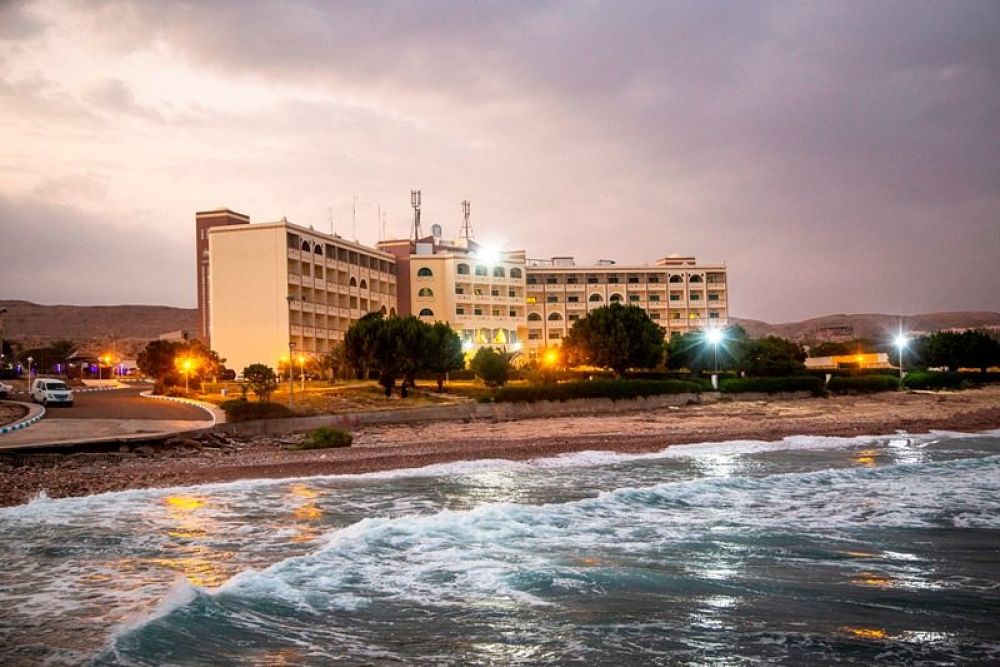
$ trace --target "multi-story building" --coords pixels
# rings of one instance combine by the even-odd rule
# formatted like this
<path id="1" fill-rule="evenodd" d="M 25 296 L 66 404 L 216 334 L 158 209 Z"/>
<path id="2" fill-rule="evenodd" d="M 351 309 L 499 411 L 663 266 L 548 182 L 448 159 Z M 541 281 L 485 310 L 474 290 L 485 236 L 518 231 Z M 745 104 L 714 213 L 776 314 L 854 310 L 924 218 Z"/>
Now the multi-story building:
<path id="1" fill-rule="evenodd" d="M 283 219 L 278 222 L 214 227 L 208 230 L 209 274 L 208 305 L 211 343 L 230 367 L 239 370 L 252 363 L 274 364 L 289 354 L 290 342 L 296 355 L 317 356 L 327 353 L 353 323 L 369 312 L 397 315 L 396 263 L 393 256 L 342 238 L 292 224 Z"/>
<path id="2" fill-rule="evenodd" d="M 379 248 L 395 256 L 400 277 L 400 313 L 414 315 L 427 322 L 444 321 L 458 332 L 467 348 L 480 345 L 491 345 L 519 349 L 525 332 L 525 251 L 499 251 L 486 248 L 467 238 L 461 238 L 452 243 L 441 241 L 440 227 L 434 226 L 438 234 L 415 241 L 404 239 L 379 242 Z"/>
<path id="3" fill-rule="evenodd" d="M 209 296 L 210 287 L 209 270 L 208 230 L 214 227 L 249 224 L 250 220 L 248 216 L 226 209 L 196 212 L 196 252 L 198 320 L 197 336 L 210 345 L 210 329 Z"/>
<path id="4" fill-rule="evenodd" d="M 524 250 L 498 251 L 475 242 L 467 235 L 452 242 L 442 241 L 440 226 L 434 225 L 432 236 L 382 241 L 376 249 L 285 221 L 249 224 L 249 218 L 224 210 L 197 214 L 199 249 L 204 239 L 206 264 L 199 263 L 199 311 L 204 310 L 212 347 L 236 370 L 255 362 L 274 363 L 288 356 L 290 342 L 295 355 L 318 356 L 329 352 L 352 324 L 369 312 L 417 316 L 427 322 L 444 321 L 460 334 L 466 349 L 487 345 L 531 352 L 559 344 L 574 323 L 592 310 L 615 302 L 640 306 L 671 336 L 696 329 L 729 325 L 727 270 L 724 264 L 698 264 L 694 258 L 671 255 L 651 265 L 621 265 L 608 261 L 578 267 L 571 256 L 544 260 L 526 259 Z"/>
<path id="5" fill-rule="evenodd" d="M 727 273 L 724 264 L 698 264 L 694 258 L 673 255 L 657 261 L 656 265 L 620 265 L 606 260 L 590 266 L 576 266 L 572 257 L 555 257 L 549 260 L 529 259 L 527 263 L 526 291 L 527 327 L 526 349 L 533 351 L 543 347 L 558 345 L 574 323 L 593 309 L 615 303 L 635 305 L 644 309 L 654 321 L 664 328 L 668 336 L 706 327 L 725 327 L 728 322 Z"/>

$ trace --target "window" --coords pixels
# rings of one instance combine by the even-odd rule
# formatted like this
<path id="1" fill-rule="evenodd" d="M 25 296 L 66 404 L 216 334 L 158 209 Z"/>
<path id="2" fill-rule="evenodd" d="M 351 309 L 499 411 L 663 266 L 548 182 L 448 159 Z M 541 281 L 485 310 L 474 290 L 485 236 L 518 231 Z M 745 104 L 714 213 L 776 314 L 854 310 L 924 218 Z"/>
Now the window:
<path id="1" fill-rule="evenodd" d="M 656 294 L 650 294 L 648 298 L 650 302 L 659 302 L 660 300 L 660 295 Z"/>
<path id="2" fill-rule="evenodd" d="M 669 314 L 669 319 L 675 320 L 679 320 L 680 318 L 680 313 L 675 311 L 671 311 Z"/>
<path id="3" fill-rule="evenodd" d="M 464 315 L 465 313 L 464 307 L 456 307 L 456 315 Z"/>
<path id="4" fill-rule="evenodd" d="M 619 277 L 615 274 L 610 274 L 608 277 L 608 284 L 618 284 L 619 282 Z"/>
<path id="5" fill-rule="evenodd" d="M 308 252 L 311 250 L 310 245 L 308 241 L 303 241 L 301 245 L 301 250 L 304 251 Z"/>
<path id="6" fill-rule="evenodd" d="M 517 295 L 515 290 L 509 290 L 508 292 L 508 296 L 511 298 L 516 298 Z"/>
<path id="7" fill-rule="evenodd" d="M 323 250 L 321 245 L 320 244 L 316 244 L 313 250 L 314 254 L 321 255 L 323 254 Z"/>
<path id="8" fill-rule="evenodd" d="M 500 317 L 501 315 L 501 311 L 502 310 L 494 308 L 496 309 L 492 309 L 492 316 L 495 317 Z"/>
<path id="9" fill-rule="evenodd" d="M 660 319 L 660 314 L 656 312 L 650 312 L 649 315 L 651 319 L 656 320 Z"/>
<path id="10" fill-rule="evenodd" d="M 628 279 L 628 283 L 633 284 L 640 282 L 637 276 L 629 276 Z"/>
<path id="11" fill-rule="evenodd" d="M 629 302 L 639 302 L 641 297 L 637 294 L 630 294 L 628 297 Z"/>
<path id="12" fill-rule="evenodd" d="M 683 283 L 683 277 L 675 274 L 676 275 L 671 275 L 669 278 L 669 283 Z"/>
<path id="13" fill-rule="evenodd" d="M 550 313 L 547 319 L 550 321 L 559 321 L 563 319 L 560 313 L 556 312 Z"/>
<path id="14" fill-rule="evenodd" d="M 513 317 L 511 318 L 517 317 L 517 312 L 514 310 L 510 310 L 509 313 L 509 317 Z"/>
<path id="15" fill-rule="evenodd" d="M 592 294 L 591 294 L 588 300 L 591 302 L 600 302 L 603 300 L 601 295 L 596 293 Z"/>
<path id="16" fill-rule="evenodd" d="M 648 282 L 651 283 L 658 283 L 661 281 L 660 280 L 659 276 L 655 275 L 650 275 L 652 276 L 648 276 Z"/>
<path id="17" fill-rule="evenodd" d="M 425 287 L 418 290 L 418 297 L 433 297 L 433 291 L 429 288 Z"/>
<path id="18" fill-rule="evenodd" d="M 534 296 L 530 296 L 526 298 L 526 303 L 530 305 L 532 304 L 536 304 L 538 299 Z"/>
<path id="19" fill-rule="evenodd" d="M 710 312 L 709 317 L 711 319 L 718 319 L 719 317 L 719 313 L 717 312 Z"/>
<path id="20" fill-rule="evenodd" d="M 547 295 L 546 300 L 547 303 L 557 303 L 559 302 L 558 295 Z"/>
<path id="21" fill-rule="evenodd" d="M 470 271 L 469 265 L 463 263 L 457 264 L 457 274 L 462 275 L 469 275 Z"/>
<path id="22" fill-rule="evenodd" d="M 529 340 L 537 340 L 541 339 L 541 331 L 537 330 L 531 330 L 528 334 Z"/>
<path id="23" fill-rule="evenodd" d="M 542 319 L 541 315 L 538 313 L 533 312 L 528 314 L 527 319 L 529 321 L 541 321 Z"/>
<path id="24" fill-rule="evenodd" d="M 563 336 L 561 330 L 551 330 L 548 335 L 549 340 L 550 339 L 559 339 Z"/>
<path id="25" fill-rule="evenodd" d="M 432 310 L 425 308 L 419 312 L 419 316 L 422 317 L 433 317 L 434 314 Z"/>
<path id="26" fill-rule="evenodd" d="M 590 284 L 597 284 L 599 279 L 595 276 L 588 276 L 587 279 L 587 283 Z"/>
<path id="27" fill-rule="evenodd" d="M 675 293 L 671 292 L 669 296 L 669 300 L 672 301 L 680 301 L 682 295 L 679 293 Z"/>
<path id="28" fill-rule="evenodd" d="M 532 277 L 528 277 L 526 280 L 526 284 L 530 285 L 534 285 L 537 284 L 537 280 L 533 275 Z"/>
<path id="29" fill-rule="evenodd" d="M 427 267 L 422 267 L 418 270 L 417 275 L 419 277 L 432 277 L 433 275 L 432 270 Z"/>
<path id="30" fill-rule="evenodd" d="M 557 284 L 557 278 L 554 276 L 547 276 L 546 279 L 546 284 Z"/>
<path id="31" fill-rule="evenodd" d="M 505 271 L 503 267 L 497 266 L 493 268 L 493 277 L 501 278 L 505 278 Z"/>
<path id="32" fill-rule="evenodd" d="M 689 281 L 691 283 L 701 283 L 704 281 L 703 280 L 702 276 L 696 274 L 690 276 Z"/>
<path id="33" fill-rule="evenodd" d="M 360 288 L 362 289 L 366 289 L 368 288 L 367 281 L 364 279 L 363 278 L 360 282 Z"/>
<path id="34" fill-rule="evenodd" d="M 475 265 L 475 276 L 488 276 L 488 270 L 486 266 L 482 265 Z"/>
<path id="35" fill-rule="evenodd" d="M 516 268 L 512 268 L 509 273 L 509 277 L 513 279 L 518 279 L 522 278 L 522 271 Z"/>
<path id="36" fill-rule="evenodd" d="M 474 315 L 479 316 L 483 315 L 482 314 L 482 309 L 477 307 L 478 308 L 474 308 Z"/>
<path id="37" fill-rule="evenodd" d="M 566 279 L 567 284 L 578 284 L 578 277 L 576 276 L 570 276 Z"/>
<path id="38" fill-rule="evenodd" d="M 492 289 L 491 292 L 491 296 L 494 297 L 499 297 L 500 293 L 499 289 Z"/>
<path id="39" fill-rule="evenodd" d="M 349 281 L 349 286 L 351 287 L 355 287 L 357 286 L 357 282 L 356 278 L 352 276 Z"/>
<path id="40" fill-rule="evenodd" d="M 567 302 L 572 303 L 578 303 L 579 301 L 579 296 L 577 295 L 571 295 L 567 297 Z"/>
<path id="41" fill-rule="evenodd" d="M 464 288 L 456 285 L 455 292 L 458 295 L 464 295 Z"/>
<path id="42" fill-rule="evenodd" d="M 567 317 L 569 321 L 577 321 L 581 318 L 579 314 L 571 314 Z"/>
<path id="43" fill-rule="evenodd" d="M 609 301 L 612 302 L 621 302 L 622 300 L 622 295 L 617 293 L 615 293 L 610 296 Z"/>
<path id="44" fill-rule="evenodd" d="M 708 298 L 709 301 L 718 301 L 719 299 L 719 294 L 717 293 L 709 293 Z"/>
<path id="45" fill-rule="evenodd" d="M 474 287 L 474 295 L 477 296 L 483 296 L 483 292 L 482 288 L 478 287 Z"/>
<path id="46" fill-rule="evenodd" d="M 701 293 L 697 292 L 692 292 L 689 297 L 691 301 L 700 301 L 701 299 Z"/>

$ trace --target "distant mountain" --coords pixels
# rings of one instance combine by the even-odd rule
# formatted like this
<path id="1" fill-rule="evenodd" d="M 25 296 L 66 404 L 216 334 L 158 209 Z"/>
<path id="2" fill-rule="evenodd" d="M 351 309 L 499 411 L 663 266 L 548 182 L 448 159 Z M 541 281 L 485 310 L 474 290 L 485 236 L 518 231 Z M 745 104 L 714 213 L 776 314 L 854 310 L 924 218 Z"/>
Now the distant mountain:
<path id="1" fill-rule="evenodd" d="M 140 305 L 100 306 L 42 305 L 24 301 L 0 300 L 0 307 L 7 307 L 5 338 L 33 347 L 58 339 L 69 339 L 79 342 L 85 351 L 100 351 L 109 345 L 113 337 L 126 353 L 134 353 L 146 343 L 164 333 L 183 330 L 194 333 L 197 329 L 197 310 L 162 306 Z M 741 324 L 751 336 L 777 335 L 799 341 L 848 337 L 884 338 L 897 330 L 901 316 L 882 314 L 836 314 L 795 322 L 772 324 L 753 319 L 732 318 L 732 322 Z M 1000 312 L 962 311 L 924 314 L 902 318 L 904 330 L 915 333 L 957 328 L 1000 327 Z"/>
<path id="2" fill-rule="evenodd" d="M 983 311 L 956 311 L 907 316 L 880 314 L 838 314 L 819 317 L 797 322 L 773 324 L 751 319 L 731 318 L 732 322 L 742 325 L 751 336 L 776 335 L 798 341 L 813 340 L 835 340 L 845 338 L 861 338 L 882 339 L 894 333 L 902 326 L 903 330 L 912 334 L 927 333 L 954 328 L 958 329 L 987 327 L 992 328 L 1000 327 L 1000 313 Z"/>

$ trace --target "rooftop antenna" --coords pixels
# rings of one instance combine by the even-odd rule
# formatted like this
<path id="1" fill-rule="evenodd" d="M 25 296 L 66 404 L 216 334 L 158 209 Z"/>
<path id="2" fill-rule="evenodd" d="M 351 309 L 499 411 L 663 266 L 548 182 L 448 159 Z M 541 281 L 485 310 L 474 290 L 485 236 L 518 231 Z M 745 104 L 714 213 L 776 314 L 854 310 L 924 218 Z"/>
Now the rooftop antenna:
<path id="1" fill-rule="evenodd" d="M 330 230 L 330 235 L 333 236 L 335 235 L 334 230 L 334 225 L 333 210 L 332 206 L 327 206 L 327 218 Z"/>
<path id="2" fill-rule="evenodd" d="M 377 223 L 378 237 L 380 241 L 384 240 L 384 234 L 382 226 L 382 216 L 381 205 L 379 202 L 377 209 Z"/>
<path id="3" fill-rule="evenodd" d="M 383 238 L 387 238 L 387 224 L 386 220 L 387 216 L 387 212 L 382 210 L 381 215 L 381 226 Z"/>
<path id="4" fill-rule="evenodd" d="M 358 241 L 356 222 L 356 207 L 358 199 L 356 193 L 353 197 L 352 206 L 352 229 L 354 240 L 357 244 Z"/>
<path id="5" fill-rule="evenodd" d="M 414 210 L 414 221 L 413 226 L 414 242 L 418 241 L 422 235 L 420 220 L 421 192 L 420 190 L 411 190 L 411 205 Z"/>
<path id="6" fill-rule="evenodd" d="M 470 203 L 467 199 L 461 202 L 463 211 L 464 221 L 460 232 L 459 237 L 468 240 L 474 239 L 474 233 L 471 226 L 470 219 Z"/>

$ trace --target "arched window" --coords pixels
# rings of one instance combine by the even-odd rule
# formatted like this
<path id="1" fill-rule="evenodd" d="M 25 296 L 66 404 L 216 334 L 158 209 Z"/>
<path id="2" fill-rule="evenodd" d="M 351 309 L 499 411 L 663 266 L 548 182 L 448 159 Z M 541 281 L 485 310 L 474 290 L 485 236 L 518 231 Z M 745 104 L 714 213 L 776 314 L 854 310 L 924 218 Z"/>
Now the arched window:
<path id="1" fill-rule="evenodd" d="M 469 275 L 470 271 L 469 265 L 463 263 L 457 264 L 457 274 L 462 275 Z"/>
<path id="2" fill-rule="evenodd" d="M 301 248 L 301 250 L 308 252 L 312 250 L 308 241 L 302 241 Z"/>
<path id="3" fill-rule="evenodd" d="M 548 317 L 548 321 L 556 321 L 561 320 L 563 319 L 560 313 L 556 312 L 552 312 Z"/>
<path id="4" fill-rule="evenodd" d="M 383 315 L 386 315 L 387 313 L 386 307 L 383 305 L 380 310 L 379 312 Z"/>
<path id="5" fill-rule="evenodd" d="M 670 276 L 669 281 L 671 283 L 682 283 L 683 281 L 683 277 L 675 274 Z"/>
<path id="6" fill-rule="evenodd" d="M 622 295 L 617 293 L 613 293 L 609 298 L 610 303 L 611 302 L 621 302 L 623 299 Z"/>
<path id="7" fill-rule="evenodd" d="M 316 244 L 313 250 L 314 254 L 321 255 L 323 254 L 323 249 L 321 245 L 320 244 Z"/>
<path id="8" fill-rule="evenodd" d="M 522 272 L 520 269 L 516 268 L 512 268 L 510 271 L 510 278 L 514 279 L 518 279 L 522 278 Z"/>
<path id="9" fill-rule="evenodd" d="M 433 291 L 429 288 L 425 287 L 418 290 L 418 297 L 433 297 Z"/>
<path id="10" fill-rule="evenodd" d="M 498 266 L 493 268 L 493 277 L 501 278 L 505 277 L 505 271 L 503 267 Z"/>
<path id="11" fill-rule="evenodd" d="M 397 313 L 396 314 L 396 310 L 393 306 L 389 311 L 389 316 L 391 317 L 395 317 Z"/>
<path id="12" fill-rule="evenodd" d="M 431 309 L 424 308 L 419 312 L 419 316 L 422 317 L 433 317 L 434 313 Z"/>
<path id="13" fill-rule="evenodd" d="M 534 313 L 534 312 L 528 314 L 527 319 L 529 321 L 541 321 L 542 319 L 541 315 L 538 313 Z"/>
<path id="14" fill-rule="evenodd" d="M 417 275 L 419 277 L 432 277 L 433 273 L 428 267 L 422 267 L 418 270 Z"/>
<path id="15" fill-rule="evenodd" d="M 349 286 L 351 287 L 355 287 L 357 286 L 357 282 L 356 277 L 352 276 L 349 281 Z"/>
<path id="16" fill-rule="evenodd" d="M 702 283 L 703 279 L 701 275 L 694 274 L 696 275 L 690 275 L 689 282 L 692 283 Z"/>
<path id="17" fill-rule="evenodd" d="M 588 300 L 591 302 L 601 302 L 602 300 L 602 296 L 597 293 L 593 293 L 595 294 L 591 294 Z"/>
<path id="18" fill-rule="evenodd" d="M 488 276 L 488 270 L 486 266 L 482 265 L 476 265 L 475 270 L 475 276 Z"/>
<path id="19" fill-rule="evenodd" d="M 360 288 L 363 289 L 367 289 L 368 285 L 367 286 L 367 281 L 364 279 L 363 278 L 360 282 Z"/>

